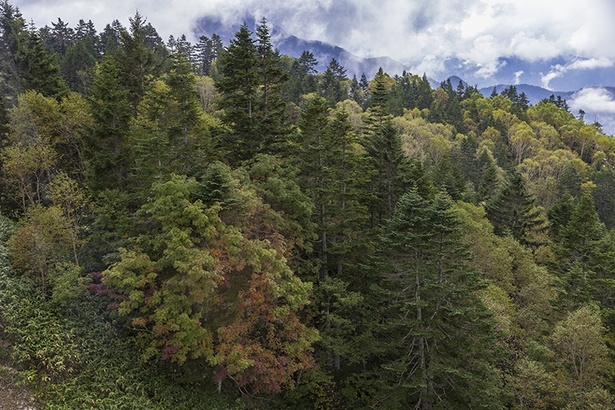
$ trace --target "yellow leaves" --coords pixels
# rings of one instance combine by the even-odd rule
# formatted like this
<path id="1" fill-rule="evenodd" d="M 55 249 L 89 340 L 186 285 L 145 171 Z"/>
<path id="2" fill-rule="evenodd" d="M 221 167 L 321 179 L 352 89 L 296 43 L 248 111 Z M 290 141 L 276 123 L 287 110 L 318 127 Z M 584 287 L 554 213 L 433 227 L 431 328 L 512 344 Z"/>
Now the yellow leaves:
<path id="1" fill-rule="evenodd" d="M 497 332 L 508 338 L 513 335 L 512 327 L 513 329 L 514 306 L 507 293 L 502 289 L 494 284 L 489 284 L 487 287 L 479 291 L 479 297 L 484 305 L 491 313 L 496 323 L 496 327 Z"/>
<path id="2" fill-rule="evenodd" d="M 520 164 L 526 156 L 532 156 L 535 151 L 541 147 L 541 143 L 535 136 L 533 129 L 525 122 L 519 122 L 512 126 L 509 131 L 509 143 L 517 160 L 518 164 Z"/>
<path id="3" fill-rule="evenodd" d="M 403 117 L 397 117 L 393 119 L 393 123 L 401 135 L 402 142 L 404 151 L 412 158 L 417 158 L 422 162 L 429 160 L 434 164 L 438 163 L 442 157 L 446 156 L 450 152 L 455 138 L 454 127 L 447 125 L 432 123 L 421 117 L 413 117 L 412 112 L 407 112 Z"/>
<path id="4" fill-rule="evenodd" d="M 591 401 L 592 397 L 598 401 L 613 402 L 610 396 L 605 401 L 603 395 L 593 396 L 592 392 L 602 388 L 605 378 L 612 366 L 612 362 L 609 358 L 609 350 L 606 345 L 604 337 L 606 332 L 601 320 L 600 309 L 595 305 L 586 305 L 573 312 L 569 313 L 565 319 L 555 327 L 551 339 L 557 357 L 568 373 L 570 380 L 569 389 L 573 391 L 572 397 L 574 401 L 581 403 L 585 401 Z"/>
<path id="5" fill-rule="evenodd" d="M 63 215 L 61 209 L 55 206 L 47 208 L 36 206 L 29 209 L 26 215 L 21 221 L 21 225 L 10 239 L 7 245 L 13 257 L 13 263 L 16 268 L 34 279 L 42 292 L 46 293 L 51 275 L 57 263 L 70 260 L 70 253 L 73 237 L 70 225 Z"/>
<path id="6" fill-rule="evenodd" d="M 4 148 L 2 152 L 2 158 L 3 166 L 8 184 L 16 190 L 17 196 L 21 199 L 23 211 L 28 206 L 32 206 L 42 201 L 44 197 L 44 190 L 45 182 L 49 180 L 52 170 L 57 164 L 59 157 L 53 147 L 40 140 L 36 140 L 26 144 L 19 143 Z"/>

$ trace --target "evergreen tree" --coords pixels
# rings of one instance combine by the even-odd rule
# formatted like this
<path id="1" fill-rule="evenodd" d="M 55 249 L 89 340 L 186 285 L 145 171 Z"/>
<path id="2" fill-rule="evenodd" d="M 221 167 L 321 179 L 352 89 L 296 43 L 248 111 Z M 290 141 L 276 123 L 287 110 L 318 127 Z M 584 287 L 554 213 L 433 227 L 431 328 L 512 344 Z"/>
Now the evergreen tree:
<path id="1" fill-rule="evenodd" d="M 211 38 L 204 36 L 199 36 L 199 41 L 195 47 L 196 51 L 197 73 L 203 75 L 211 75 L 211 69 L 212 65 L 218 58 L 223 50 L 223 45 L 221 39 L 217 34 L 213 34 Z"/>
<path id="2" fill-rule="evenodd" d="M 433 102 L 433 98 L 432 88 L 425 73 L 418 83 L 418 91 L 417 89 L 418 96 L 416 106 L 418 108 L 421 110 L 430 108 Z"/>
<path id="3" fill-rule="evenodd" d="M 365 108 L 366 104 L 366 99 L 363 90 L 362 90 L 358 80 L 354 74 L 350 84 L 349 91 L 349 98 L 353 100 L 363 108 Z"/>
<path id="4" fill-rule="evenodd" d="M 203 173 L 213 154 L 213 143 L 209 130 L 209 125 L 200 105 L 195 86 L 196 80 L 189 63 L 181 54 L 173 54 L 173 64 L 170 72 L 154 83 L 139 105 L 139 114 L 130 126 L 129 144 L 134 152 L 134 166 L 131 187 L 139 187 L 148 189 L 152 182 L 162 179 L 173 173 L 195 176 Z"/>
<path id="5" fill-rule="evenodd" d="M 382 293 L 380 300 L 383 318 L 376 335 L 381 366 L 381 374 L 384 391 L 382 395 L 387 408 L 415 408 L 419 409 L 488 407 L 503 408 L 499 394 L 499 374 L 494 367 L 493 330 L 486 309 L 474 293 L 482 285 L 476 274 L 467 266 L 469 256 L 461 240 L 458 220 L 451 208 L 451 203 L 440 194 L 431 199 L 422 198 L 415 189 L 403 195 L 380 243 L 381 262 L 373 268 L 381 273 L 380 285 Z"/>
<path id="6" fill-rule="evenodd" d="M 228 47 L 220 56 L 220 76 L 216 82 L 216 87 L 221 94 L 219 105 L 223 112 L 223 119 L 231 130 L 221 143 L 229 156 L 228 161 L 235 164 L 252 157 L 260 148 L 259 136 L 255 132 L 255 123 L 254 112 L 256 108 L 256 97 L 258 86 L 256 46 L 246 23 L 244 23 L 236 34 Z"/>
<path id="7" fill-rule="evenodd" d="M 55 63 L 53 56 L 46 54 L 37 35 L 30 33 L 27 37 L 26 41 L 16 57 L 22 83 L 24 89 L 32 89 L 37 91 L 46 96 L 60 97 L 67 92 L 66 86 L 60 77 L 59 68 Z"/>
<path id="8" fill-rule="evenodd" d="M 101 50 L 102 54 L 106 54 L 110 55 L 116 52 L 120 46 L 122 41 L 122 32 L 125 32 L 125 28 L 118 20 L 114 20 L 111 24 L 107 24 L 103 30 L 100 35 L 100 40 Z"/>
<path id="9" fill-rule="evenodd" d="M 615 170 L 605 168 L 598 171 L 594 179 L 596 187 L 592 192 L 597 211 L 601 219 L 608 229 L 615 227 L 615 198 L 612 193 L 615 192 Z"/>
<path id="10" fill-rule="evenodd" d="M 165 50 L 161 39 L 151 25 L 137 12 L 134 17 L 129 19 L 130 25 L 128 30 L 124 29 L 120 29 L 120 45 L 115 53 L 117 64 L 121 71 L 121 78 L 123 86 L 129 91 L 128 98 L 132 105 L 134 114 L 139 102 L 144 96 L 150 81 L 152 81 L 154 75 L 160 72 L 162 61 L 164 57 L 161 50 Z"/>
<path id="11" fill-rule="evenodd" d="M 298 59 L 294 61 L 290 69 L 289 79 L 285 86 L 284 95 L 286 100 L 296 103 L 299 103 L 301 96 L 316 91 L 316 76 L 315 78 L 317 61 L 312 52 L 308 51 L 303 51 Z"/>
<path id="12" fill-rule="evenodd" d="M 332 58 L 329 63 L 323 75 L 321 84 L 320 85 L 320 90 L 321 94 L 328 102 L 330 106 L 334 106 L 338 102 L 342 101 L 347 97 L 345 87 L 343 83 L 347 79 L 345 68 L 334 58 Z"/>
<path id="13" fill-rule="evenodd" d="M 411 164 L 402 147 L 401 138 L 398 131 L 393 124 L 392 119 L 386 106 L 388 93 L 384 87 L 384 76 L 382 72 L 374 78 L 375 87 L 372 97 L 372 106 L 368 111 L 368 127 L 362 141 L 370 164 L 372 178 L 371 185 L 372 200 L 369 206 L 373 226 L 376 226 L 392 216 L 394 208 L 399 198 L 411 185 Z"/>
<path id="14" fill-rule="evenodd" d="M 489 203 L 487 203 L 486 209 L 488 218 L 494 226 L 495 234 L 502 235 L 510 234 L 516 239 L 524 245 L 535 246 L 539 244 L 535 238 L 536 233 L 544 231 L 544 221 L 540 211 L 535 205 L 533 196 L 527 191 L 523 177 L 520 173 L 514 172 L 510 177 L 506 183 Z"/>
<path id="15" fill-rule="evenodd" d="M 130 154 L 126 139 L 132 112 L 129 96 L 130 91 L 123 86 L 121 70 L 113 57 L 105 57 L 98 66 L 88 100 L 90 103 L 95 125 L 86 140 L 86 158 L 88 162 L 87 176 L 90 188 L 96 192 L 105 189 L 120 188 L 126 179 L 130 162 L 129 158 Z"/>
<path id="16" fill-rule="evenodd" d="M 259 89 L 257 94 L 256 119 L 256 133 L 261 139 L 260 151 L 270 154 L 279 154 L 287 151 L 288 137 L 290 130 L 285 111 L 287 107 L 282 99 L 282 90 L 289 76 L 282 70 L 279 55 L 273 48 L 266 19 L 263 18 L 256 31 L 256 49 L 258 64 L 257 68 Z"/>
<path id="17" fill-rule="evenodd" d="M 69 27 L 68 23 L 64 22 L 61 18 L 58 17 L 58 22 L 52 22 L 52 27 L 50 31 L 51 37 L 51 49 L 61 57 L 65 55 L 70 45 L 73 43 L 75 34 L 73 29 Z"/>
<path id="18" fill-rule="evenodd" d="M 315 294 L 318 311 L 316 320 L 322 330 L 325 366 L 340 371 L 343 362 L 354 356 L 351 334 L 355 329 L 352 319 L 352 309 L 360 298 L 359 294 L 349 290 L 349 285 L 355 280 L 356 264 L 360 258 L 360 251 L 364 246 L 365 232 L 360 231 L 367 217 L 367 210 L 361 204 L 361 195 L 367 181 L 365 177 L 365 164 L 360 153 L 345 112 L 338 112 L 334 117 L 329 117 L 327 101 L 321 97 L 314 97 L 307 102 L 300 119 L 301 141 L 301 151 L 299 155 L 302 171 L 300 177 L 302 187 L 311 198 L 314 205 L 312 217 L 318 237 L 314 245 L 319 262 L 319 273 L 315 281 L 317 285 Z"/>
<path id="19" fill-rule="evenodd" d="M 77 41 L 68 47 L 62 62 L 62 75 L 67 84 L 71 89 L 85 94 L 91 85 L 92 69 L 96 62 L 96 57 L 89 52 L 85 41 Z"/>
<path id="20" fill-rule="evenodd" d="M 245 22 L 220 58 L 220 76 L 216 82 L 216 87 L 221 93 L 220 107 L 224 110 L 223 119 L 230 129 L 221 144 L 228 153 L 228 161 L 234 165 L 253 158 L 258 154 L 280 154 L 286 150 L 290 129 L 285 112 L 285 105 L 281 97 L 282 88 L 287 78 L 280 66 L 279 56 L 273 49 L 266 21 L 263 20 L 257 30 L 257 41 L 253 40 Z"/>

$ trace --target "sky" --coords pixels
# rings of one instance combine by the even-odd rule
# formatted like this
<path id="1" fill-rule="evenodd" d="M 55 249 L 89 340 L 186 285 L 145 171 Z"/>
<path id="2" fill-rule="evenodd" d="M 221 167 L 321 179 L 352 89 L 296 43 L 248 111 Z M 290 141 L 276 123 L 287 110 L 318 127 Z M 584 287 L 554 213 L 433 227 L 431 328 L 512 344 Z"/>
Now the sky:
<path id="1" fill-rule="evenodd" d="M 443 71 L 446 59 L 455 57 L 474 65 L 476 76 L 488 79 L 501 68 L 502 57 L 515 57 L 532 63 L 563 56 L 577 56 L 583 58 L 570 64 L 554 66 L 542 73 L 542 83 L 548 87 L 550 81 L 571 71 L 615 66 L 615 3 L 611 0 L 316 0 L 52 0 L 12 0 L 27 20 L 32 19 L 37 27 L 48 25 L 59 17 L 73 26 L 81 19 L 93 21 L 99 31 L 116 18 L 125 25 L 137 10 L 155 27 L 165 41 L 169 35 L 192 35 L 196 20 L 204 15 L 217 16 L 230 24 L 236 23 L 247 14 L 266 17 L 287 32 L 303 39 L 323 41 L 340 46 L 361 57 L 389 56 L 407 65 L 414 72 L 436 76 Z M 511 81 L 522 81 L 523 72 L 519 71 Z"/>

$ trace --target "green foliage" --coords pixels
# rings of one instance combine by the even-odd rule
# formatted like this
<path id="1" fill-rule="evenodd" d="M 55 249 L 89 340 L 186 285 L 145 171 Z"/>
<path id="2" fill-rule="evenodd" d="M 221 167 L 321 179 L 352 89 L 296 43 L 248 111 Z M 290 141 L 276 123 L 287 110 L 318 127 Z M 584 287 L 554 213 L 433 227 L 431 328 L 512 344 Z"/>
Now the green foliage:
<path id="1" fill-rule="evenodd" d="M 198 199 L 194 199 L 199 189 L 199 182 L 173 174 L 169 181 L 152 185 L 151 200 L 141 208 L 140 213 L 151 230 L 137 238 L 138 248 L 120 250 L 120 261 L 103 273 L 105 284 L 124 296 L 119 305 L 119 314 L 130 315 L 132 326 L 151 331 L 145 356 L 170 358 L 182 365 L 189 360 L 202 359 L 204 363 L 217 367 L 216 378 L 220 383 L 228 377 L 241 388 L 252 388 L 255 392 L 264 391 L 279 392 L 283 386 L 293 385 L 292 376 L 296 371 L 311 367 L 310 346 L 317 334 L 301 323 L 296 313 L 307 303 L 309 284 L 303 283 L 290 271 L 283 256 L 283 243 L 276 240 L 274 231 L 269 238 L 254 235 L 254 226 L 237 227 L 220 220 L 220 202 L 208 208 Z M 258 199 L 244 196 L 242 203 L 248 219 L 257 224 L 262 211 Z M 267 220 L 263 219 L 261 227 L 267 227 Z"/>
<path id="2" fill-rule="evenodd" d="M 290 128 L 286 119 L 285 105 L 281 98 L 283 86 L 287 80 L 287 76 L 280 66 L 280 56 L 274 52 L 266 20 L 263 20 L 257 29 L 257 40 L 252 40 L 252 34 L 246 24 L 242 26 L 229 46 L 220 56 L 220 76 L 216 81 L 216 87 L 221 95 L 220 106 L 223 110 L 223 120 L 230 129 L 221 142 L 221 148 L 226 151 L 228 161 L 235 165 L 252 158 L 257 154 L 278 154 L 287 152 Z"/>
<path id="3" fill-rule="evenodd" d="M 586 305 L 570 313 L 563 322 L 555 327 L 551 340 L 558 358 L 566 371 L 566 383 L 569 388 L 567 395 L 568 408 L 608 408 L 603 405 L 613 405 L 613 397 L 608 393 L 602 390 L 605 375 L 612 373 L 612 365 L 607 358 L 608 350 L 604 340 L 605 329 L 602 324 L 598 307 L 594 305 Z"/>
<path id="4" fill-rule="evenodd" d="M 10 337 L 12 354 L 15 362 L 27 368 L 21 375 L 24 382 L 37 387 L 39 397 L 49 409 L 81 408 L 86 409 L 114 408 L 147 409 L 222 409 L 241 408 L 232 398 L 218 395 L 205 383 L 188 380 L 163 364 L 155 362 L 143 363 L 134 360 L 140 353 L 140 348 L 135 340 L 118 331 L 102 313 L 105 303 L 96 297 L 82 295 L 67 305 L 74 314 L 66 315 L 66 310 L 58 310 L 43 300 L 24 282 L 10 275 L 10 269 L 3 263 L 1 277 L 0 300 L 4 337 Z"/>
<path id="5" fill-rule="evenodd" d="M 385 343 L 381 352 L 383 384 L 389 386 L 385 394 L 389 397 L 390 408 L 432 408 L 438 406 L 470 405 L 474 402 L 492 408 L 501 407 L 497 386 L 498 372 L 492 365 L 491 353 L 494 333 L 485 308 L 474 292 L 482 286 L 475 272 L 467 266 L 468 255 L 459 235 L 457 219 L 447 199 L 440 195 L 432 199 L 424 199 L 413 190 L 403 196 L 381 242 L 382 265 L 377 267 L 381 276 L 380 285 L 383 289 L 384 319 L 379 327 L 378 340 Z"/>
<path id="6" fill-rule="evenodd" d="M 275 52 L 266 19 L 252 33 L 245 24 L 225 50 L 219 36 L 201 37 L 195 46 L 183 36 L 171 37 L 166 48 L 153 26 L 137 13 L 126 28 L 116 20 L 97 33 L 92 23 L 81 20 L 73 29 L 61 19 L 38 30 L 28 25 L 16 7 L 0 1 L 0 120 L 2 212 L 14 220 L 0 216 L 0 343 L 48 408 L 210 409 L 221 408 L 483 408 L 496 409 L 613 408 L 612 362 L 615 319 L 615 234 L 612 230 L 615 143 L 597 127 L 569 114 L 565 101 L 551 98 L 531 107 L 514 86 L 486 99 L 473 87 L 446 81 L 433 91 L 427 78 L 408 73 L 391 77 L 381 69 L 371 81 L 365 76 L 350 78 L 336 59 L 318 75 L 315 56 L 306 50 L 298 60 Z"/>
<path id="7" fill-rule="evenodd" d="M 94 122 L 91 133 L 86 135 L 85 152 L 87 167 L 86 174 L 90 188 L 95 192 L 120 186 L 125 180 L 127 176 L 129 160 L 131 153 L 127 143 L 126 135 L 128 131 L 131 117 L 131 103 L 128 98 L 129 90 L 122 85 L 120 68 L 116 60 L 111 57 L 105 57 L 97 67 L 89 97 L 90 109 Z"/>
<path id="8" fill-rule="evenodd" d="M 523 244 L 531 246 L 536 246 L 540 244 L 540 238 L 539 234 L 543 232 L 545 228 L 545 221 L 540 209 L 535 206 L 534 199 L 526 189 L 523 177 L 520 173 L 515 172 L 494 198 L 486 206 L 487 216 L 494 226 L 496 234 L 503 235 L 509 234 Z"/>

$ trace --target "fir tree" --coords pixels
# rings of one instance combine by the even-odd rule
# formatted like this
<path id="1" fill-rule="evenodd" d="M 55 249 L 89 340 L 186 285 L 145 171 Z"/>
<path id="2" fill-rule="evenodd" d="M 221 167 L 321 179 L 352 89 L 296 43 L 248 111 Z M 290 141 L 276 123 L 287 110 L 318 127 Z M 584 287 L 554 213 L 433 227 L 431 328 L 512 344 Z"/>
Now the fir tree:
<path id="1" fill-rule="evenodd" d="M 459 223 L 448 200 L 439 194 L 432 199 L 422 198 L 415 189 L 403 195 L 380 243 L 381 263 L 375 267 L 381 274 L 380 284 L 382 293 L 383 319 L 378 329 L 377 340 L 384 345 L 379 347 L 384 388 L 383 396 L 388 397 L 387 408 L 413 408 L 420 409 L 477 407 L 503 408 L 499 401 L 499 374 L 493 365 L 493 330 L 486 310 L 475 294 L 481 283 L 476 274 L 467 265 L 469 256 L 459 234 Z"/>
<path id="2" fill-rule="evenodd" d="M 256 109 L 256 98 L 258 83 L 256 47 L 246 23 L 244 23 L 236 34 L 228 47 L 220 56 L 220 76 L 216 82 L 216 87 L 221 94 L 219 105 L 223 110 L 223 120 L 229 125 L 230 131 L 224 138 L 222 145 L 229 155 L 229 162 L 235 164 L 252 157 L 257 152 L 260 146 L 256 132 L 254 113 Z"/>
<path id="3" fill-rule="evenodd" d="M 524 245 L 535 246 L 539 245 L 535 238 L 535 234 L 543 231 L 545 222 L 540 210 L 536 208 L 533 196 L 527 191 L 523 177 L 520 173 L 514 172 L 504 186 L 486 206 L 487 216 L 494 226 L 495 234 L 502 235 L 510 234 Z"/>

